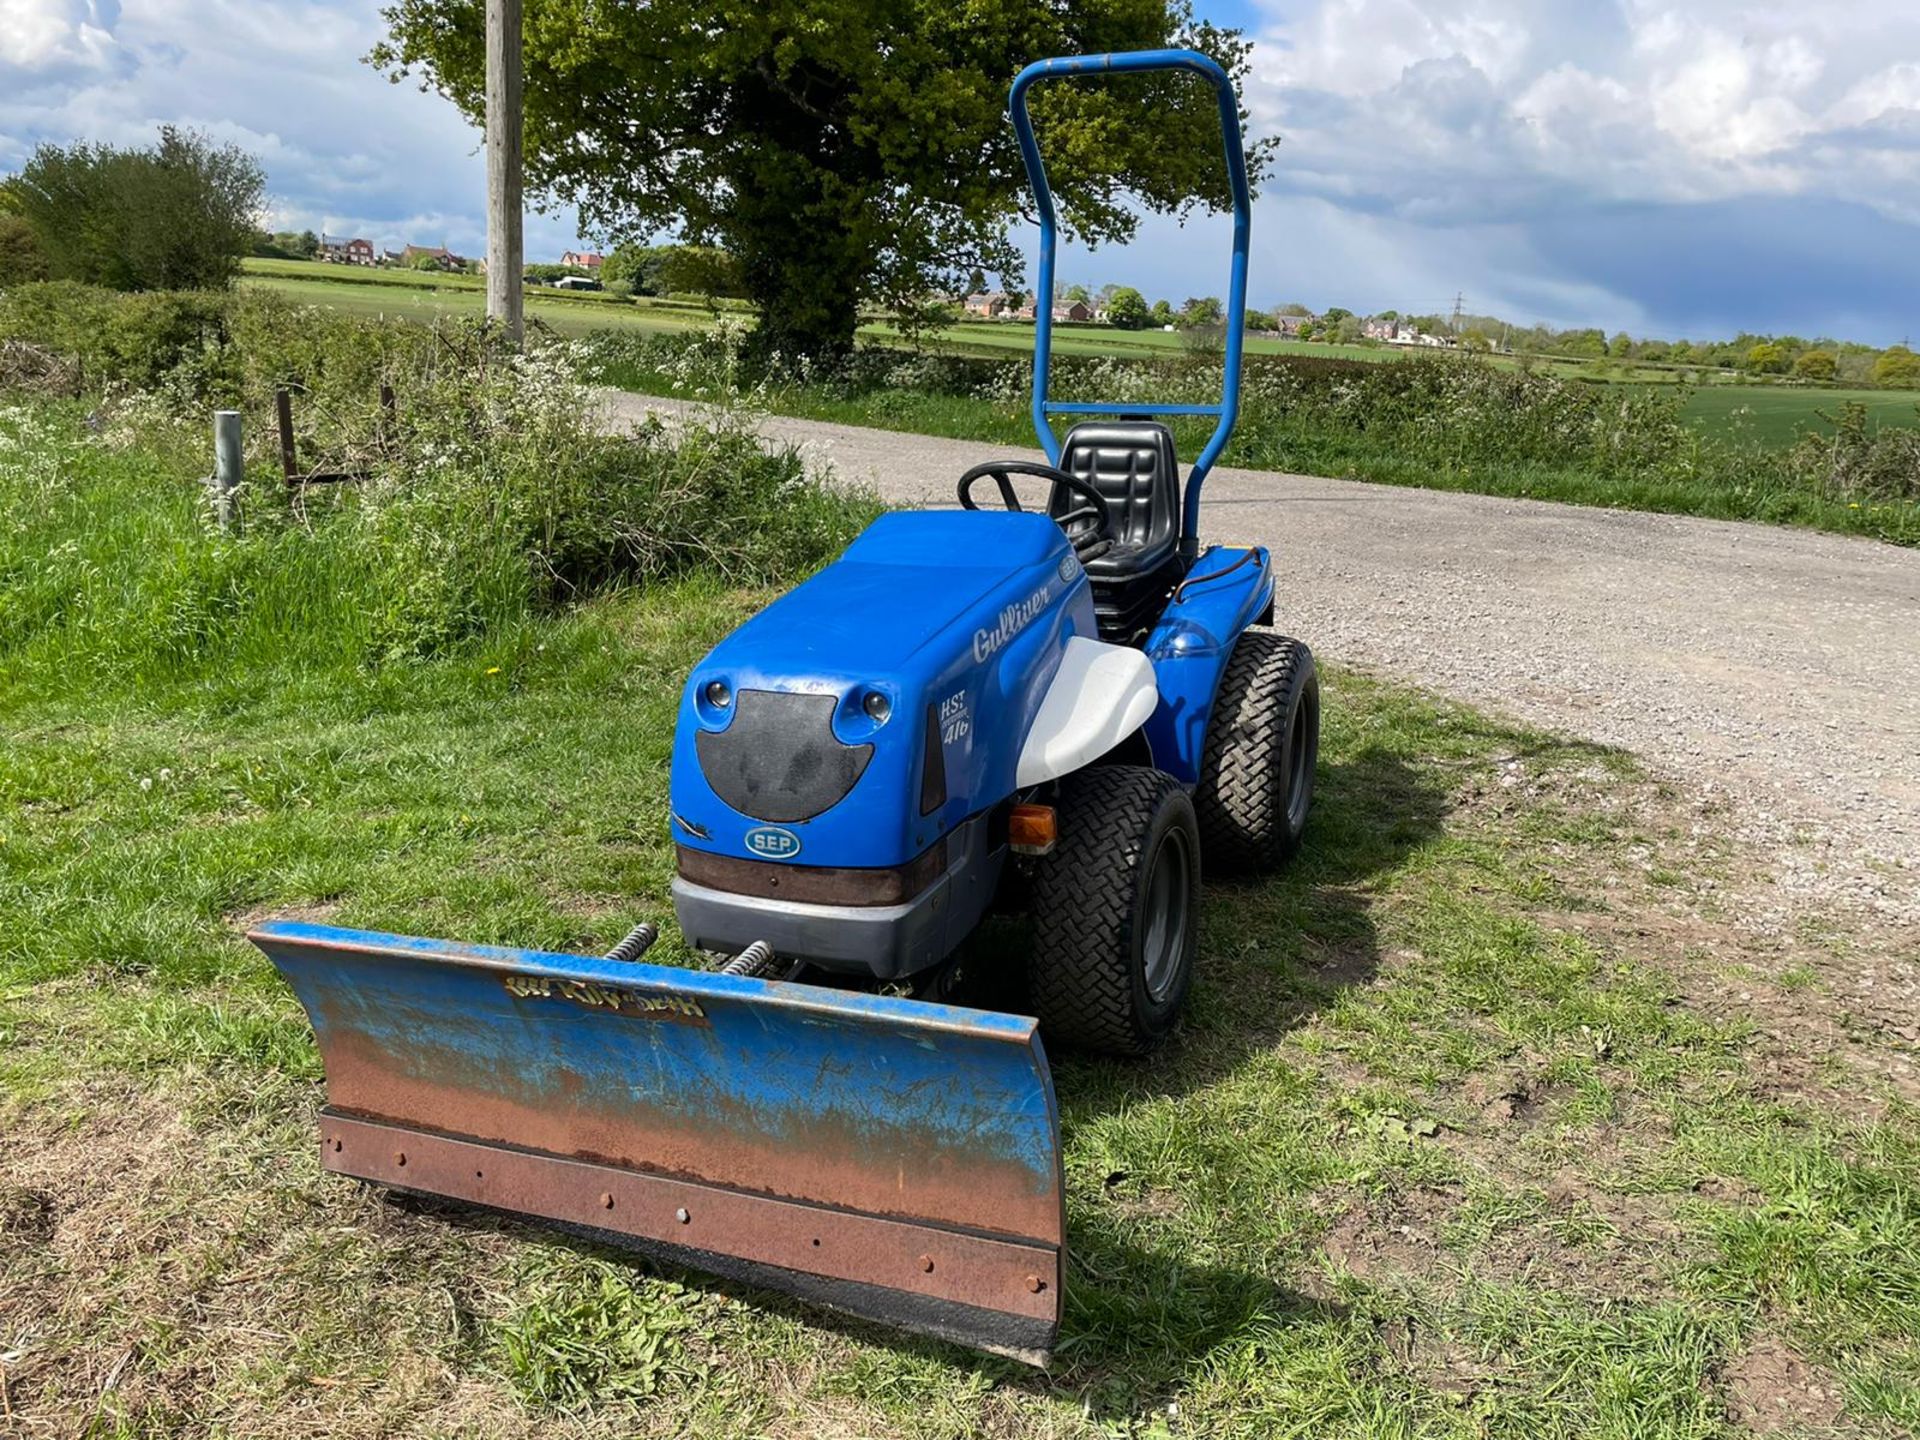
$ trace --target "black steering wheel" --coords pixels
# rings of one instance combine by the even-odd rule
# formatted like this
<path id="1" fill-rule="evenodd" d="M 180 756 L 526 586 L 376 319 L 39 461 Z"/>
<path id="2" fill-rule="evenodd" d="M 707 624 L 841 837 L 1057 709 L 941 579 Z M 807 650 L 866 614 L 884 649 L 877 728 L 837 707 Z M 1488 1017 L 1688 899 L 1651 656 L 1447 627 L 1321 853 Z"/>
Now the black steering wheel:
<path id="1" fill-rule="evenodd" d="M 1083 563 L 1097 558 L 1113 548 L 1112 515 L 1108 502 L 1090 482 L 1055 467 L 1032 461 L 991 461 L 970 468 L 959 480 L 957 490 L 959 504 L 970 511 L 981 508 L 972 496 L 973 485 L 982 477 L 993 476 L 1006 510 L 1017 513 L 1023 510 L 1010 477 L 1021 474 L 1044 479 L 1070 492 L 1080 503 L 1052 517 L 1065 533 L 1078 559 Z"/>

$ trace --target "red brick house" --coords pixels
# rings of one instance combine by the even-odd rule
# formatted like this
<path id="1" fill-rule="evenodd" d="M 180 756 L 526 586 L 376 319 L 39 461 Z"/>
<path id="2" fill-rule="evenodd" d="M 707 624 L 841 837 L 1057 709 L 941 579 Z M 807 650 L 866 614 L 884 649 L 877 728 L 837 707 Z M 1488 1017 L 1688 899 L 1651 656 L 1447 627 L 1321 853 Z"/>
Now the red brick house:
<path id="1" fill-rule="evenodd" d="M 343 263 L 372 266 L 376 263 L 376 253 L 372 244 L 364 238 L 355 238 L 343 241 L 329 241 L 324 238 L 316 256 L 321 261 L 331 263 Z"/>

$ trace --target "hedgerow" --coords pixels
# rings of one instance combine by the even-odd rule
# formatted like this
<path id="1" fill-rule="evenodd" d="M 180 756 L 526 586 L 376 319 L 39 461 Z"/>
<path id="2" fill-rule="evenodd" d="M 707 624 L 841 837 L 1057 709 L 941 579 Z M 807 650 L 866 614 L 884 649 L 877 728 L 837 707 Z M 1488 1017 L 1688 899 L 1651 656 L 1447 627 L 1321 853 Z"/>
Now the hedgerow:
<path id="1" fill-rule="evenodd" d="M 1684 417 L 1687 393 L 1678 386 L 1602 384 L 1511 368 L 1461 354 L 1382 362 L 1299 356 L 1247 357 L 1238 424 L 1224 461 L 1241 466 L 1628 508 L 1805 524 L 1920 545 L 1920 428 L 1874 425 L 1859 406 L 1844 406 L 1785 448 L 1704 434 Z M 604 333 L 582 343 L 591 376 L 644 391 L 715 398 L 744 388 L 769 409 L 1029 445 L 1030 360 L 869 348 L 826 371 L 797 364 L 758 378 L 740 374 L 737 338 L 724 328 L 694 337 Z M 1056 397 L 1154 404 L 1213 402 L 1221 393 L 1219 355 L 1193 350 L 1156 358 L 1054 357 L 1051 390 Z M 1210 419 L 1175 420 L 1179 453 L 1194 457 L 1212 428 Z"/>
<path id="2" fill-rule="evenodd" d="M 21 287 L 0 299 L 0 343 L 31 347 L 52 361 L 0 402 L 0 666 L 78 681 L 99 673 L 179 674 L 229 660 L 381 664 L 435 654 L 618 586 L 698 573 L 745 586 L 790 580 L 827 560 L 875 509 L 870 499 L 822 484 L 792 449 L 766 449 L 742 415 L 717 410 L 692 424 L 607 433 L 567 344 L 539 342 L 518 353 L 477 324 L 438 327 L 360 320 L 249 294 L 113 296 L 65 284 Z M 217 405 L 240 406 L 249 443 L 238 530 L 221 533 L 206 503 L 210 412 Z M 307 461 L 363 475 L 357 483 L 288 487 L 279 470 L 271 394 L 294 385 Z M 391 413 L 379 401 L 383 383 L 395 393 Z"/>

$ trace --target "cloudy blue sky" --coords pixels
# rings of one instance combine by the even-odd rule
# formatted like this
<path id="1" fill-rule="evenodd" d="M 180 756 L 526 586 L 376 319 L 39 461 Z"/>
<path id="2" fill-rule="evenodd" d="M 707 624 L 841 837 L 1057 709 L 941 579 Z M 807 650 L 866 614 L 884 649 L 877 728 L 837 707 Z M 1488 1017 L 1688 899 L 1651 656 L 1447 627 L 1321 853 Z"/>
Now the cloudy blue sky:
<path id="1" fill-rule="evenodd" d="M 1257 210 L 1254 301 L 1438 310 L 1463 292 L 1469 309 L 1531 320 L 1692 337 L 1747 328 L 1835 334 L 1883 344 L 1920 331 L 1920 4 L 1898 0 L 1202 0 L 1203 13 L 1245 27 L 1258 41 L 1247 99 L 1256 131 L 1285 141 Z M 271 175 L 277 224 L 479 250 L 482 178 L 476 134 L 441 100 L 380 79 L 357 60 L 379 35 L 376 5 L 347 0 L 0 0 L 0 171 L 14 167 L 41 139 L 145 142 L 160 122 L 188 123 L 259 152 Z M 1066 258 L 1073 278 L 1130 282 L 1173 298 L 1222 289 L 1224 231 L 1150 224 L 1132 249 Z M 529 254 L 552 257 L 575 239 L 570 215 L 531 218 Z"/>

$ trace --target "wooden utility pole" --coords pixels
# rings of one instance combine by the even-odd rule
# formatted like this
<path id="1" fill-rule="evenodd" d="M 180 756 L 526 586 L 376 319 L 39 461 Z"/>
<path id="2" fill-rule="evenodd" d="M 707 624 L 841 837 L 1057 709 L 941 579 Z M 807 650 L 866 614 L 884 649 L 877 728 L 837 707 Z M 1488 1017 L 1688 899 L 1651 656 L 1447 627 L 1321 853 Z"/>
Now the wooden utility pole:
<path id="1" fill-rule="evenodd" d="M 521 343 L 524 329 L 522 175 L 523 127 L 522 76 L 522 0 L 486 0 L 486 148 L 488 187 L 487 250 L 487 315 L 502 324 L 514 345 Z"/>

